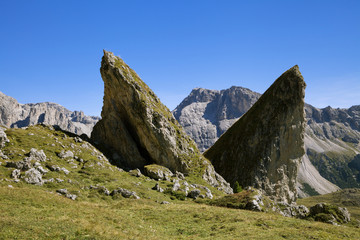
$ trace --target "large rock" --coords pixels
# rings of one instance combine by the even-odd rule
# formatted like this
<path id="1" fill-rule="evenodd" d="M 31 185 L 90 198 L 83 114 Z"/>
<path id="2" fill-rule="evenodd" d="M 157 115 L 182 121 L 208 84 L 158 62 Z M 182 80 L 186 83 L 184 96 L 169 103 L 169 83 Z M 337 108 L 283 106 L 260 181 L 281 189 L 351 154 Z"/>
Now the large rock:
<path id="1" fill-rule="evenodd" d="M 319 203 L 314 206 L 310 208 L 310 213 L 309 217 L 313 217 L 315 221 L 319 221 L 333 224 L 335 225 L 349 222 L 351 219 L 350 214 L 346 208 L 339 207 L 325 203 Z"/>
<path id="2" fill-rule="evenodd" d="M 304 154 L 304 132 L 305 122 L 304 103 L 305 87 L 306 85 L 300 72 L 298 66 L 294 66 L 279 77 L 265 93 L 260 98 L 247 113 L 240 118 L 227 132 L 222 135 L 219 139 L 204 155 L 211 160 L 217 172 L 223 176 L 229 182 L 233 184 L 237 181 L 243 186 L 252 186 L 263 191 L 274 200 L 287 203 L 290 203 L 296 200 L 296 179 L 300 160 Z"/>
<path id="3" fill-rule="evenodd" d="M 21 104 L 17 102 L 17 100 L 0 92 L 0 125 L 13 128 L 19 128 L 37 124 L 56 125 L 62 129 L 79 135 L 86 134 L 89 136 L 95 123 L 99 120 L 99 117 L 87 116 L 81 111 L 71 111 L 58 104 L 48 102 L 32 104 Z"/>
<path id="4" fill-rule="evenodd" d="M 168 168 L 173 172 L 180 171 L 178 172 L 187 173 L 198 171 L 199 175 L 209 163 L 201 154 L 193 140 L 186 134 L 181 126 L 176 120 L 166 106 L 164 106 L 153 92 L 127 64 L 120 58 L 115 56 L 110 52 L 104 51 L 100 70 L 105 86 L 104 103 L 101 115 L 102 119 L 95 125 L 91 138 L 96 143 L 111 156 L 115 164 L 132 169 L 137 168 L 141 168 L 150 164 L 157 164 Z"/>

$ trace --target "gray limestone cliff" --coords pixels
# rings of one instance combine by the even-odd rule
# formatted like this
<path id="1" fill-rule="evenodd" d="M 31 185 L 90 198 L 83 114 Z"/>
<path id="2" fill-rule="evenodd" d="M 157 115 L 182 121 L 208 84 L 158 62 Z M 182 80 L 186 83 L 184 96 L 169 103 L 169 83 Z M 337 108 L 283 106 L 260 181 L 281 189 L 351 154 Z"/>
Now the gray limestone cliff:
<path id="1" fill-rule="evenodd" d="M 104 101 L 101 115 L 102 118 L 95 126 L 91 136 L 92 140 L 109 155 L 114 164 L 131 169 L 144 167 L 145 165 L 156 164 L 167 167 L 173 172 L 178 171 L 187 174 L 195 173 L 200 174 L 206 181 L 212 185 L 227 188 L 227 193 L 232 191 L 226 182 L 220 176 L 216 174 L 210 162 L 202 156 L 195 143 L 186 133 L 165 105 L 163 105 L 155 94 L 125 62 L 120 58 L 115 56 L 110 52 L 104 51 L 100 70 L 104 83 L 105 88 L 104 93 Z"/>
<path id="2" fill-rule="evenodd" d="M 238 87 L 233 87 L 228 89 L 219 91 L 199 88 L 194 89 L 180 104 L 173 112 L 174 116 L 184 128 L 187 133 L 193 138 L 202 152 L 203 152 L 214 144 L 219 137 L 241 116 L 258 100 L 261 95 L 246 88 Z"/>
<path id="3" fill-rule="evenodd" d="M 251 186 L 262 190 L 270 197 L 274 200 L 287 203 L 291 203 L 295 201 L 297 197 L 296 190 L 296 179 L 301 158 L 304 154 L 304 136 L 305 120 L 304 103 L 305 87 L 306 85 L 300 72 L 297 65 L 283 73 L 247 112 L 223 134 L 211 148 L 207 150 L 204 154 L 213 164 L 216 171 L 233 185 L 237 180 L 242 187 Z"/>
<path id="4" fill-rule="evenodd" d="M 17 100 L 0 92 L 0 125 L 10 128 L 19 128 L 37 124 L 56 125 L 62 129 L 79 135 L 84 134 L 90 136 L 93 127 L 100 117 L 87 116 L 81 111 L 75 111 L 73 112 L 58 104 L 48 102 L 32 104 L 21 104 L 17 102 Z"/>

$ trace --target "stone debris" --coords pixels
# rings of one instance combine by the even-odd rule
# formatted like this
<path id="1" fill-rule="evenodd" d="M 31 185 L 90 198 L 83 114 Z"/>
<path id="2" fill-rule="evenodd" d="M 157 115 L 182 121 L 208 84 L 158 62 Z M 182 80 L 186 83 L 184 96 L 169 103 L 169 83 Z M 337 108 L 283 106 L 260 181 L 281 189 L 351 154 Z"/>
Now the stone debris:
<path id="1" fill-rule="evenodd" d="M 76 200 L 77 196 L 77 195 L 69 193 L 67 189 L 60 189 L 55 191 L 60 195 L 66 196 L 65 197 L 70 199 L 72 200 Z"/>
<path id="2" fill-rule="evenodd" d="M 120 188 L 114 190 L 109 194 L 112 196 L 116 195 L 117 194 L 121 194 L 124 198 L 128 198 L 132 197 L 136 199 L 140 199 L 139 195 L 138 197 L 136 193 L 136 192 L 131 191 L 126 189 Z"/>
<path id="3" fill-rule="evenodd" d="M 32 166 L 32 165 L 29 158 L 25 158 L 24 160 L 13 162 L 7 162 L 6 167 L 10 167 L 15 168 L 21 170 L 27 170 L 33 167 Z"/>
<path id="4" fill-rule="evenodd" d="M 154 187 L 153 186 L 152 190 L 155 190 L 159 192 L 163 192 L 164 190 L 160 187 L 159 183 L 156 183 Z"/>
<path id="5" fill-rule="evenodd" d="M 48 168 L 52 171 L 60 172 L 61 171 L 65 173 L 67 175 L 71 172 L 64 167 L 60 167 L 56 165 L 47 165 Z"/>

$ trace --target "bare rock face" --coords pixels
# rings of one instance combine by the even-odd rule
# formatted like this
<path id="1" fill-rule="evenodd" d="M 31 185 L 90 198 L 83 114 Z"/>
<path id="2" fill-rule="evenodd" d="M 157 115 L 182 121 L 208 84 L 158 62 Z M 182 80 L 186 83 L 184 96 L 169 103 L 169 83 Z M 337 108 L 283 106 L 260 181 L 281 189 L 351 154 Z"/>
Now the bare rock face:
<path id="1" fill-rule="evenodd" d="M 95 126 L 91 136 L 92 140 L 112 157 L 113 162 L 119 166 L 133 169 L 137 168 L 141 168 L 146 165 L 155 164 L 169 168 L 173 172 L 179 171 L 186 174 L 196 171 L 200 174 L 208 165 L 212 166 L 210 162 L 202 156 L 193 140 L 186 134 L 181 126 L 176 120 L 166 106 L 164 106 L 153 92 L 127 64 L 120 58 L 115 56 L 110 52 L 104 51 L 100 70 L 105 85 L 104 102 L 102 113 L 102 118 Z M 219 186 L 226 184 L 226 182 L 221 183 L 217 182 Z"/>
<path id="2" fill-rule="evenodd" d="M 95 123 L 99 120 L 99 117 L 86 116 L 82 111 L 71 111 L 58 104 L 48 102 L 32 104 L 21 104 L 17 102 L 17 100 L 0 92 L 0 125 L 10 128 L 17 128 L 26 127 L 30 125 L 42 124 L 59 126 L 61 129 L 80 135 L 84 133 L 89 136 Z"/>
<path id="3" fill-rule="evenodd" d="M 203 152 L 214 144 L 221 135 L 234 123 L 260 98 L 261 94 L 252 91 L 246 88 L 234 86 L 225 90 L 212 90 L 200 88 L 195 88 L 176 108 L 173 112 L 174 116 L 184 128 L 186 132 L 194 139 L 197 144 L 200 151 Z"/>
<path id="4" fill-rule="evenodd" d="M 305 120 L 304 103 L 305 87 L 306 85 L 300 72 L 298 66 L 294 66 L 279 77 L 273 84 L 260 98 L 247 113 L 242 116 L 233 126 L 229 128 L 209 150 L 204 153 L 205 157 L 212 161 L 216 171 L 223 176 L 229 182 L 234 184 L 237 180 L 242 187 L 251 186 L 260 189 L 267 195 L 274 200 L 286 203 L 291 203 L 295 201 L 297 196 L 296 191 L 296 179 L 300 160 L 304 154 L 304 136 Z"/>

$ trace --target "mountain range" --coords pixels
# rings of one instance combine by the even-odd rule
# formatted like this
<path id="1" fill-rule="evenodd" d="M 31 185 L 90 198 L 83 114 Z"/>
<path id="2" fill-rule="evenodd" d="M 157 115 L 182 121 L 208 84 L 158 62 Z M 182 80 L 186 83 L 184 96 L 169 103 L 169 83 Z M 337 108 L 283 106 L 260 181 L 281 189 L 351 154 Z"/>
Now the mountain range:
<path id="1" fill-rule="evenodd" d="M 336 109 L 329 107 L 323 109 L 319 109 L 305 103 L 306 124 L 304 141 L 305 145 L 305 153 L 300 166 L 298 174 L 298 196 L 305 197 L 310 195 L 323 194 L 335 191 L 340 188 L 355 187 L 360 187 L 359 162 L 359 150 L 360 130 L 359 126 L 360 122 L 360 106 L 354 106 L 348 109 Z M 246 88 L 234 86 L 224 90 L 213 90 L 198 88 L 193 89 L 189 95 L 177 106 L 173 112 L 174 116 L 184 128 L 187 133 L 195 140 L 199 148 L 203 152 L 214 144 L 222 134 L 246 112 L 260 98 L 261 94 Z"/>
<path id="2" fill-rule="evenodd" d="M 306 122 L 304 142 L 305 146 L 305 154 L 299 167 L 297 191 L 300 197 L 305 197 L 311 195 L 330 193 L 340 188 L 360 187 L 360 133 L 360 106 L 353 106 L 347 109 L 336 109 L 329 107 L 320 109 L 305 103 Z M 222 134 L 247 111 L 260 98 L 261 94 L 246 88 L 234 86 L 224 90 L 212 90 L 200 88 L 195 88 L 176 108 L 172 113 L 190 137 L 194 139 L 200 151 L 203 152 L 213 145 Z M 50 103 L 20 104 L 15 99 L 0 92 L 0 124 L 6 127 L 19 128 L 41 123 L 49 125 L 57 125 L 62 129 L 79 135 L 84 134 L 90 137 L 94 125 L 99 121 L 101 117 L 87 116 L 81 111 L 71 111 L 56 103 Z"/>

